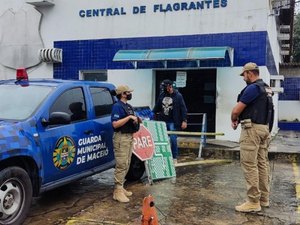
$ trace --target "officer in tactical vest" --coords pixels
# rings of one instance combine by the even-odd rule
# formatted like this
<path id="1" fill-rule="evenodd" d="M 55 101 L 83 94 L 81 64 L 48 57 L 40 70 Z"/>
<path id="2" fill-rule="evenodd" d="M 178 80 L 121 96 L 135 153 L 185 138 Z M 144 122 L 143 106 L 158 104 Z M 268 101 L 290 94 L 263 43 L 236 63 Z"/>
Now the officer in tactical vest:
<path id="1" fill-rule="evenodd" d="M 272 90 L 259 76 L 259 67 L 254 63 L 251 62 L 244 65 L 242 73 L 240 74 L 244 79 L 247 85 L 238 96 L 237 103 L 233 109 L 231 115 L 231 124 L 233 129 L 236 129 L 239 123 L 241 124 L 240 147 L 240 160 L 247 186 L 247 201 L 244 203 L 235 207 L 236 211 L 247 212 L 260 211 L 262 207 L 269 207 L 269 196 L 270 192 L 269 183 L 269 170 L 268 151 L 270 140 L 270 132 L 272 128 L 274 112 L 273 114 Z"/>
<path id="2" fill-rule="evenodd" d="M 132 89 L 125 85 L 121 85 L 116 88 L 116 95 L 119 101 L 115 103 L 112 109 L 111 119 L 113 128 L 114 129 L 113 142 L 115 158 L 116 163 L 114 175 L 115 187 L 113 195 L 113 199 L 120 202 L 124 203 L 129 201 L 128 197 L 132 196 L 132 192 L 128 191 L 124 188 L 125 177 L 129 169 L 132 153 L 133 133 L 137 132 L 139 128 L 139 124 L 141 121 L 140 117 L 135 116 L 133 108 L 127 101 L 131 100 L 132 96 Z"/>

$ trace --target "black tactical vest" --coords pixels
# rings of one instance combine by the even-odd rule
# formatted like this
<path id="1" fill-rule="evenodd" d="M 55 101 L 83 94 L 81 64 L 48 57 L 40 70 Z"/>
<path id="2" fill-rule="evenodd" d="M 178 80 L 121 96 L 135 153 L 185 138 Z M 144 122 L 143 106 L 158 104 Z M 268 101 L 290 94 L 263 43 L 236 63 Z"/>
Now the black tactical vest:
<path id="1" fill-rule="evenodd" d="M 134 133 L 138 131 L 140 126 L 140 124 L 139 123 L 135 124 L 131 118 L 129 121 L 119 128 L 115 129 L 115 131 L 121 131 L 121 133 Z M 133 108 L 130 104 L 126 103 L 128 104 L 122 104 L 122 106 L 124 110 L 127 114 L 128 115 L 135 115 L 134 112 Z"/>
<path id="2" fill-rule="evenodd" d="M 259 87 L 260 94 L 259 95 L 256 99 L 246 106 L 246 107 L 240 115 L 238 120 L 250 119 L 253 123 L 269 125 L 270 130 L 272 129 L 274 113 L 274 110 L 272 97 L 273 93 L 270 87 L 260 79 L 252 83 Z M 237 102 L 238 101 L 247 87 L 245 87 L 238 96 Z"/>

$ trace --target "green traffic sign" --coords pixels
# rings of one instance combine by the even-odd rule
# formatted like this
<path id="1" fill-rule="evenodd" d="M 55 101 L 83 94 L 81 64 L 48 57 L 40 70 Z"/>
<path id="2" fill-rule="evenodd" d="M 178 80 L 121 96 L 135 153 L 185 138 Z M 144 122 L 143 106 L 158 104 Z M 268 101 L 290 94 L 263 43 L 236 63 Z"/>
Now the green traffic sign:
<path id="1" fill-rule="evenodd" d="M 166 123 L 159 121 L 143 121 L 144 126 L 147 127 L 151 134 L 155 145 L 155 151 L 152 159 L 147 160 L 146 167 L 148 175 L 149 180 L 155 180 L 159 179 L 175 177 L 176 175 L 175 167 L 174 166 L 172 154 L 170 146 L 169 137 L 168 138 Z"/>

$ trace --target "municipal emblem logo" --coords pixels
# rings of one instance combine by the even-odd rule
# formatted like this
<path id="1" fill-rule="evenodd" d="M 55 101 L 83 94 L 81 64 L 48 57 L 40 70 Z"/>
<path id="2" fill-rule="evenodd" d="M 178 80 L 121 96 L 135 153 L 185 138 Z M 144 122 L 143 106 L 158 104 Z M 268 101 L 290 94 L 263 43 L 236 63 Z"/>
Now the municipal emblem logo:
<path id="1" fill-rule="evenodd" d="M 55 149 L 53 153 L 53 162 L 56 168 L 63 170 L 67 169 L 72 163 L 74 161 L 75 153 L 75 144 L 72 138 L 65 136 L 66 137 L 61 137 L 57 142 L 55 146 Z"/>

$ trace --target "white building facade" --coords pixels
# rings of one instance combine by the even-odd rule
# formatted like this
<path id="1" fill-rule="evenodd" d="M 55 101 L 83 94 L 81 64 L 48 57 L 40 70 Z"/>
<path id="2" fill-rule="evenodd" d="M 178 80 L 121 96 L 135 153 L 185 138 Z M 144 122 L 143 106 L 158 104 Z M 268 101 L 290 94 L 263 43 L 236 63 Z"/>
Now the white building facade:
<path id="1" fill-rule="evenodd" d="M 198 1 L 132 0 L 88 0 L 1 0 L 0 15 L 0 79 L 11 79 L 15 77 L 15 68 L 26 67 L 30 78 L 47 78 L 101 80 L 111 82 L 116 85 L 126 84 L 134 89 L 132 105 L 153 107 L 159 88 L 159 83 L 166 78 L 176 81 L 179 90 L 183 95 L 190 113 L 207 113 L 209 132 L 224 132 L 225 136 L 217 136 L 218 139 L 237 141 L 240 133 L 231 129 L 230 112 L 236 103 L 237 95 L 246 84 L 239 75 L 244 64 L 251 61 L 259 65 L 262 79 L 269 84 L 271 75 L 277 75 L 280 61 L 280 47 L 277 37 L 276 17 L 272 9 L 272 2 L 268 0 L 202 0 Z M 195 124 L 201 120 L 191 115 L 188 120 Z M 277 113 L 278 95 L 275 93 L 274 99 Z M 190 130 L 200 131 L 198 126 Z"/>

